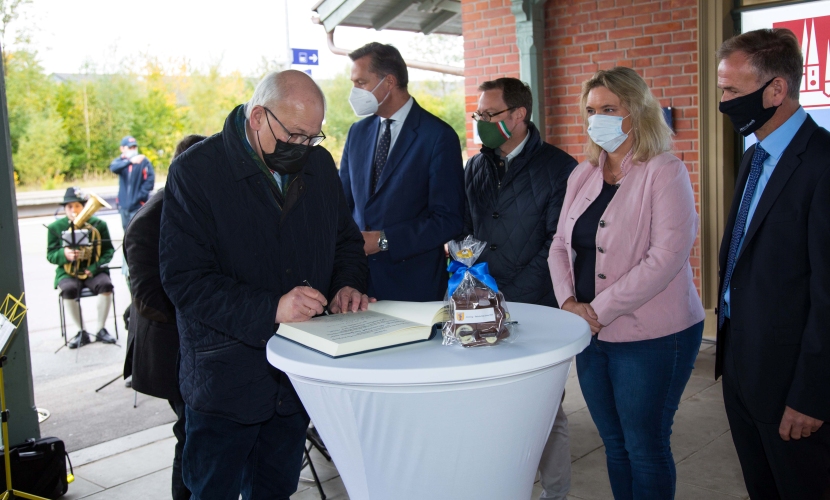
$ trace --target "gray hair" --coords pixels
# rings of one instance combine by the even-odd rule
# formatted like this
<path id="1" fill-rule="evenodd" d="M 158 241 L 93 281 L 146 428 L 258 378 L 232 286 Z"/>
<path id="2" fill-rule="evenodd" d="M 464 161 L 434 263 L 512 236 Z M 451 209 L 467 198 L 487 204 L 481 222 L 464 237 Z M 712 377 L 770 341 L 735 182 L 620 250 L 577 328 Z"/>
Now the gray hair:
<path id="1" fill-rule="evenodd" d="M 295 91 L 298 87 L 293 80 L 298 76 L 306 74 L 295 70 L 269 72 L 257 85 L 251 98 L 245 105 L 245 116 L 249 120 L 254 106 L 273 107 L 281 100 Z M 323 104 L 325 113 L 327 107 L 325 95 L 317 83 L 310 77 L 308 77 L 316 89 Z"/>

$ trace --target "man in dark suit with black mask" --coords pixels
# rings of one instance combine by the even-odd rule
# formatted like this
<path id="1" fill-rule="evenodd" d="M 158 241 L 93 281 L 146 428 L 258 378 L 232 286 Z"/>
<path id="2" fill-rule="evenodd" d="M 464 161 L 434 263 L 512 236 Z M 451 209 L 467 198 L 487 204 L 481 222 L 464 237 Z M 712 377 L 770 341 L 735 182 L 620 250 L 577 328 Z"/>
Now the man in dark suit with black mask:
<path id="1" fill-rule="evenodd" d="M 830 429 L 825 423 L 830 417 L 830 207 L 830 133 L 812 120 L 798 103 L 804 62 L 797 38 L 788 29 L 764 29 L 745 33 L 724 42 L 719 51 L 718 87 L 724 91 L 719 109 L 730 118 L 736 130 L 746 137 L 754 133 L 758 142 L 745 152 L 738 175 L 734 197 L 720 251 L 720 293 L 716 376 L 723 375 L 724 400 L 733 438 L 739 456 L 748 492 L 752 499 L 830 499 Z"/>

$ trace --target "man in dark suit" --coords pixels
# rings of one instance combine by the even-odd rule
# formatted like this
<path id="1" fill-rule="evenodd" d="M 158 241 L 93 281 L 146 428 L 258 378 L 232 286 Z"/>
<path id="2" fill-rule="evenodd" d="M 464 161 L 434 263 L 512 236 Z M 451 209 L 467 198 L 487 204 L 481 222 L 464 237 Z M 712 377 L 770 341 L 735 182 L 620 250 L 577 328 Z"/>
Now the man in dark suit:
<path id="1" fill-rule="evenodd" d="M 718 341 L 716 377 L 723 375 L 724 400 L 732 434 L 751 499 L 830 499 L 830 428 L 823 423 L 830 418 L 830 216 L 830 134 L 811 119 L 799 104 L 802 73 L 802 54 L 796 37 L 787 29 L 751 31 L 726 41 L 718 51 L 718 87 L 724 91 L 719 110 L 728 115 L 737 131 L 746 137 L 753 133 L 758 142 L 746 151 L 738 175 L 735 193 L 720 251 L 720 302 L 718 310 Z"/>
<path id="2" fill-rule="evenodd" d="M 364 237 L 364 249 L 369 261 L 369 295 L 379 299 L 417 301 L 443 300 L 448 280 L 444 243 L 461 233 L 464 213 L 464 183 L 459 137 L 449 125 L 420 107 L 407 91 L 408 75 L 406 65 L 398 50 L 390 45 L 371 43 L 349 54 L 353 62 L 351 77 L 354 85 L 349 101 L 357 115 L 368 117 L 352 125 L 347 138 L 340 166 L 340 175 L 348 203 L 354 218 Z"/>

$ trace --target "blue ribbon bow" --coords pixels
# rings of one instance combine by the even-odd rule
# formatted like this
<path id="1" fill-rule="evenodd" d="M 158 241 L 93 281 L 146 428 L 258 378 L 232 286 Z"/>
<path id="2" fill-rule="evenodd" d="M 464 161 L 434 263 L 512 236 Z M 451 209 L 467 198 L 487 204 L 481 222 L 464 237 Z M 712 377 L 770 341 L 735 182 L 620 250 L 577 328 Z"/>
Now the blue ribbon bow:
<path id="1" fill-rule="evenodd" d="M 495 292 L 498 292 L 498 287 L 496 281 L 489 273 L 489 268 L 486 262 L 480 263 L 473 266 L 469 267 L 458 261 L 453 260 L 448 267 L 448 271 L 452 273 L 449 279 L 448 288 L 448 293 L 450 297 L 461 283 L 467 272 L 491 289 Z"/>

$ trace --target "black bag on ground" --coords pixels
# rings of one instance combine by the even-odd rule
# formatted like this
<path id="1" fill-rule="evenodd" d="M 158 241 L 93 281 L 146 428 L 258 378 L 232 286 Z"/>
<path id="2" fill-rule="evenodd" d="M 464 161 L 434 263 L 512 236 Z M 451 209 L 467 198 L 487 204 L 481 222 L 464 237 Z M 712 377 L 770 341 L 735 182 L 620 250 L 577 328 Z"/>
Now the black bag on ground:
<path id="1" fill-rule="evenodd" d="M 65 446 L 62 440 L 54 437 L 47 437 L 36 440 L 30 440 L 23 444 L 13 447 L 10 454 L 12 475 L 12 485 L 15 490 L 51 499 L 56 499 L 64 495 L 68 489 Z M 0 492 L 7 490 L 6 482 L 3 453 L 0 451 Z"/>

